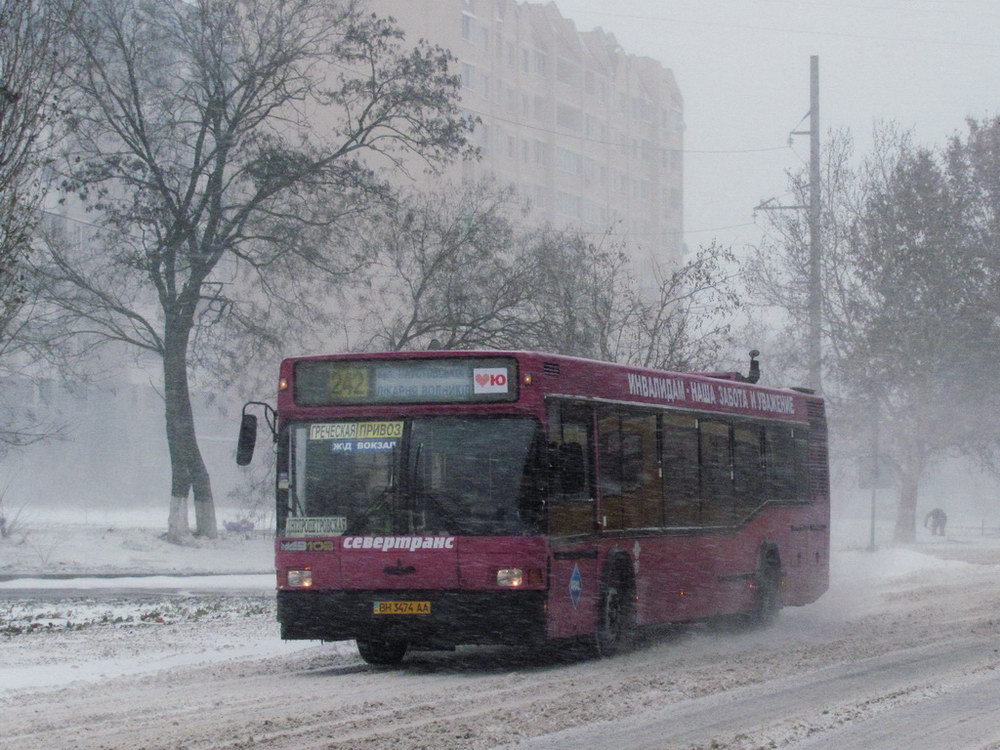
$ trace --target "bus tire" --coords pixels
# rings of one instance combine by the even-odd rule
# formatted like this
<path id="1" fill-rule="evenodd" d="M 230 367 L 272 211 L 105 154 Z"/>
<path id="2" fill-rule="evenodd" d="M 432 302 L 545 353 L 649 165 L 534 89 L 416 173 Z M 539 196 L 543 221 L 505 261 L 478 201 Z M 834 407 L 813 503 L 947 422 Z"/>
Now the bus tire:
<path id="1" fill-rule="evenodd" d="M 633 578 L 623 562 L 619 562 L 611 567 L 602 580 L 598 612 L 598 627 L 595 636 L 595 651 L 599 657 L 610 657 L 628 650 L 633 644 L 635 632 L 635 607 Z"/>
<path id="2" fill-rule="evenodd" d="M 404 640 L 375 640 L 358 638 L 356 643 L 359 652 L 363 660 L 369 664 L 379 666 L 390 666 L 399 665 L 406 653 L 408 645 Z"/>
<path id="3" fill-rule="evenodd" d="M 756 599 L 754 608 L 750 613 L 750 625 L 757 627 L 766 627 L 772 624 L 777 617 L 782 605 L 781 598 L 781 577 L 780 564 L 775 556 L 769 555 L 762 559 L 755 577 Z"/>

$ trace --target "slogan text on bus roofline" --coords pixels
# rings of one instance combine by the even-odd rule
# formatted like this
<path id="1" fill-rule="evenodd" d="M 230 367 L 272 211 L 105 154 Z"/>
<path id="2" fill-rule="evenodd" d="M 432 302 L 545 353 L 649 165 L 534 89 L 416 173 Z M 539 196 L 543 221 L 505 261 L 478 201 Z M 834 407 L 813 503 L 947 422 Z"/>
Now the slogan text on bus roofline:
<path id="1" fill-rule="evenodd" d="M 790 415 L 795 413 L 793 397 L 789 395 L 771 393 L 697 381 L 686 381 L 682 378 L 662 378 L 634 373 L 627 373 L 629 394 L 670 402 L 689 401 L 703 404 L 733 407 Z"/>

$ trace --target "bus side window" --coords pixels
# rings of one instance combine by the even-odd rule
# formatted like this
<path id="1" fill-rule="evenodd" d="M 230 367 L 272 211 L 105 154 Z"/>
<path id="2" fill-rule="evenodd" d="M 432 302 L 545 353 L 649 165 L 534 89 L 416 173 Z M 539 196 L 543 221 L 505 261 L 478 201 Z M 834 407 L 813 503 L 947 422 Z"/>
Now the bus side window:
<path id="1" fill-rule="evenodd" d="M 763 429 L 760 425 L 734 425 L 734 468 L 737 510 L 741 520 L 754 511 L 763 501 L 763 492 L 765 480 L 764 444 Z"/>
<path id="2" fill-rule="evenodd" d="M 668 526 L 694 526 L 700 523 L 699 477 L 697 420 L 693 416 L 665 413 L 662 417 L 662 453 L 664 508 L 664 523 Z"/>
<path id="3" fill-rule="evenodd" d="M 548 431 L 551 479 L 549 483 L 548 513 L 549 533 L 556 536 L 594 533 L 595 528 L 595 506 L 593 486 L 592 436 L 593 432 L 591 410 L 589 406 L 556 402 L 550 406 Z"/>
<path id="4" fill-rule="evenodd" d="M 579 443 L 572 443 L 562 443 L 555 446 L 557 486 L 556 484 L 556 492 L 566 498 L 578 498 L 587 494 L 586 471 L 583 446 Z"/>
<path id="5" fill-rule="evenodd" d="M 622 460 L 624 524 L 626 528 L 656 528 L 663 526 L 662 483 L 660 479 L 660 469 L 657 442 L 657 413 L 626 409 L 622 414 Z"/>
<path id="6" fill-rule="evenodd" d="M 601 492 L 601 504 L 602 528 L 610 530 L 624 529 L 623 492 L 625 482 L 622 444 L 623 438 L 620 415 L 617 406 L 598 406 L 598 482 Z"/>
<path id="7" fill-rule="evenodd" d="M 724 422 L 713 420 L 701 420 L 699 424 L 701 464 L 701 493 L 703 502 L 702 519 L 704 525 L 728 525 L 734 522 L 735 510 L 735 496 L 734 492 L 731 435 L 730 425 Z"/>
<path id="8" fill-rule="evenodd" d="M 550 483 L 556 479 L 552 474 L 553 455 L 545 435 L 540 426 L 537 426 L 525 463 L 518 500 L 518 511 L 526 533 L 545 533 L 544 522 L 544 511 L 550 488 Z"/>
<path id="9" fill-rule="evenodd" d="M 767 499 L 772 500 L 787 501 L 795 499 L 797 494 L 795 464 L 793 440 L 791 427 L 787 425 L 768 425 L 766 429 L 767 475 Z"/>
<path id="10" fill-rule="evenodd" d="M 811 495 L 809 485 L 808 458 L 808 431 L 800 426 L 792 430 L 794 462 L 794 473 L 795 499 L 802 501 L 811 501 Z"/>
<path id="11" fill-rule="evenodd" d="M 599 483 L 602 493 L 602 522 L 605 529 L 611 530 L 660 527 L 663 522 L 659 458 L 657 451 L 657 416 L 655 412 L 601 405 L 598 409 L 599 464 Z"/>

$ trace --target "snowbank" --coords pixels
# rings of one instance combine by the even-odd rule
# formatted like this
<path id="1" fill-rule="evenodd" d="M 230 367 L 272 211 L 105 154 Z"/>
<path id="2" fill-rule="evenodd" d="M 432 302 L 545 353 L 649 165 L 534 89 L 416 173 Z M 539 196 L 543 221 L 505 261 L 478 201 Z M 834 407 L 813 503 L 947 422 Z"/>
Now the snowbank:
<path id="1" fill-rule="evenodd" d="M 0 579 L 31 576 L 86 576 L 167 574 L 171 575 L 218 574 L 264 574 L 273 571 L 273 539 L 269 533 L 221 532 L 217 540 L 194 539 L 189 545 L 176 545 L 165 541 L 163 528 L 141 522 L 152 520 L 127 514 L 118 517 L 73 522 L 47 517 L 22 523 L 10 536 L 0 539 Z"/>

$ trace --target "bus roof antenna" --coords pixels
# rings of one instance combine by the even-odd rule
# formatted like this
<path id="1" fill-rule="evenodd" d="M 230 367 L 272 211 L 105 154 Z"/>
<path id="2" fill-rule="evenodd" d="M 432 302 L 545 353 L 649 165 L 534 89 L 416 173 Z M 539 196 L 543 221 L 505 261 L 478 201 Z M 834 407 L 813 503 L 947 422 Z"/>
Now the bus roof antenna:
<path id="1" fill-rule="evenodd" d="M 761 374 L 758 360 L 756 359 L 760 353 L 758 350 L 754 349 L 749 352 L 750 360 L 750 365 L 748 374 L 745 378 L 745 382 L 748 382 L 754 384 L 758 382 Z"/>

